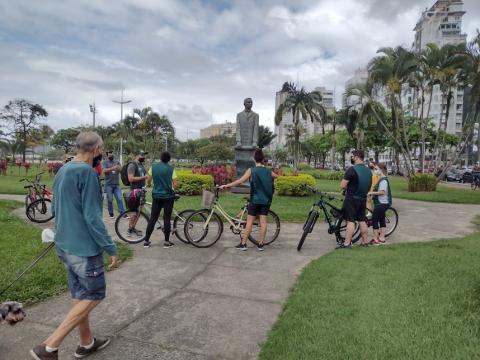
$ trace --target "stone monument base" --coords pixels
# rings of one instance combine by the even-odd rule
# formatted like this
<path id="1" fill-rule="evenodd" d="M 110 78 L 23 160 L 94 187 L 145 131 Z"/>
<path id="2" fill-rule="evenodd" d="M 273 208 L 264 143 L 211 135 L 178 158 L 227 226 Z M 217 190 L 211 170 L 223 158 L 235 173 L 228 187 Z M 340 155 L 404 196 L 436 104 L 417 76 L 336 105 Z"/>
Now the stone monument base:
<path id="1" fill-rule="evenodd" d="M 255 152 L 255 148 L 236 148 L 235 151 L 236 176 L 236 179 L 240 178 L 244 174 L 246 170 L 254 166 L 255 164 L 253 158 Z M 248 182 L 236 187 L 233 187 L 231 191 L 235 193 L 247 194 L 250 193 L 250 186 Z"/>

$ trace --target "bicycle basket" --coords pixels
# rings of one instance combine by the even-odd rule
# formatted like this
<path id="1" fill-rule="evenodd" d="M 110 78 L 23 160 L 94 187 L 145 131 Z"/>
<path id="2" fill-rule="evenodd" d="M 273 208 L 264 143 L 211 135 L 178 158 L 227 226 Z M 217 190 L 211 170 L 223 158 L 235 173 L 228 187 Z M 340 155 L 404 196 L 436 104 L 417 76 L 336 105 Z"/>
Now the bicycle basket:
<path id="1" fill-rule="evenodd" d="M 208 208 L 211 207 L 215 199 L 215 197 L 214 193 L 211 192 L 206 190 L 203 190 L 202 197 L 202 204 L 203 206 Z"/>

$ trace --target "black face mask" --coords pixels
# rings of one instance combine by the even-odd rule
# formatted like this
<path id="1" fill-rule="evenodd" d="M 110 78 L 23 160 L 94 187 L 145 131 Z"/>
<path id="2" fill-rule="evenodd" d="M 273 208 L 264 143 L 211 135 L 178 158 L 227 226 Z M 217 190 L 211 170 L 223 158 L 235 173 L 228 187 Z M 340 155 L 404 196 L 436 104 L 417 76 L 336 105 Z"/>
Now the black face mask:
<path id="1" fill-rule="evenodd" d="M 137 160 L 141 163 L 144 163 L 145 162 L 145 158 L 143 157 L 141 158 L 140 158 Z"/>
<path id="2" fill-rule="evenodd" d="M 109 158 L 108 159 L 111 161 L 115 158 L 113 157 L 115 156 L 111 155 L 107 157 Z"/>
<path id="3" fill-rule="evenodd" d="M 100 153 L 99 155 L 94 157 L 93 159 L 92 166 L 93 168 L 97 167 L 100 163 L 103 157 L 102 153 L 101 155 Z"/>
<path id="4" fill-rule="evenodd" d="M 355 164 L 355 160 L 354 157 L 351 157 L 350 161 L 351 159 L 351 164 L 354 165 Z"/>

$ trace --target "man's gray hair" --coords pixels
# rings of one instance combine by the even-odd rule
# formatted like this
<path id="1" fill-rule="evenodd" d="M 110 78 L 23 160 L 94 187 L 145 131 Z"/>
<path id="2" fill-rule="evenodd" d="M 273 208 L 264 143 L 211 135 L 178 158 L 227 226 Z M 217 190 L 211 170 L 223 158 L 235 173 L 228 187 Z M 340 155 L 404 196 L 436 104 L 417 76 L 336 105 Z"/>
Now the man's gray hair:
<path id="1" fill-rule="evenodd" d="M 76 146 L 78 151 L 83 152 L 92 152 L 97 148 L 102 146 L 103 145 L 103 141 L 102 139 L 97 133 L 88 131 L 90 132 L 82 132 L 77 136 L 76 141 Z"/>

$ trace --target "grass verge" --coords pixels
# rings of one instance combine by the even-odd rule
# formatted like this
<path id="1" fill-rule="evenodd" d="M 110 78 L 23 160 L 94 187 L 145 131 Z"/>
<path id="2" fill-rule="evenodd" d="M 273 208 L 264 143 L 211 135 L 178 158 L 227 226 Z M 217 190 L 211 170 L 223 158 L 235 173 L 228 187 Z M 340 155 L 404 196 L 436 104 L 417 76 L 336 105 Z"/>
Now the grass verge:
<path id="1" fill-rule="evenodd" d="M 19 273 L 39 254 L 44 250 L 47 245 L 40 242 L 40 235 L 41 231 L 36 227 L 24 221 L 11 213 L 15 209 L 23 205 L 19 202 L 1 200 L 0 205 L 0 247 L 1 260 L 0 265 L 0 289 L 7 285 Z M 11 300 L 19 301 L 30 304 L 67 291 L 67 280 L 65 268 L 58 259 L 53 248 L 47 256 L 40 261 L 37 266 L 28 273 L 0 297 L 0 301 Z M 122 244 L 117 243 L 120 258 L 123 262 L 132 255 L 132 250 Z"/>
<path id="2" fill-rule="evenodd" d="M 479 335 L 480 309 L 480 232 L 458 240 L 446 240 L 414 244 L 402 244 L 382 247 L 333 252 L 309 264 L 301 275 L 289 299 L 261 351 L 260 360 L 303 359 L 420 359 L 424 360 L 445 359 L 469 359 L 478 358 L 480 351 Z"/>

